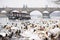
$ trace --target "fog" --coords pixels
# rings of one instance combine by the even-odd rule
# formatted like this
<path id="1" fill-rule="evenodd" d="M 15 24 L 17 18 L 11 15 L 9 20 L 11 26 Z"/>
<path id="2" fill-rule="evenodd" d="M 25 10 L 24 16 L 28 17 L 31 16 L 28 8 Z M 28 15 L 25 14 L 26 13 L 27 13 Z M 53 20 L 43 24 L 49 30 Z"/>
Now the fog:
<path id="1" fill-rule="evenodd" d="M 6 7 L 7 6 L 7 7 L 23 7 L 23 5 L 28 5 L 28 7 L 46 7 L 46 5 L 48 5 L 48 7 L 59 7 L 60 5 L 55 4 L 53 1 L 56 1 L 56 0 L 0 0 L 0 7 Z M 58 0 L 57 0 L 58 1 Z"/>

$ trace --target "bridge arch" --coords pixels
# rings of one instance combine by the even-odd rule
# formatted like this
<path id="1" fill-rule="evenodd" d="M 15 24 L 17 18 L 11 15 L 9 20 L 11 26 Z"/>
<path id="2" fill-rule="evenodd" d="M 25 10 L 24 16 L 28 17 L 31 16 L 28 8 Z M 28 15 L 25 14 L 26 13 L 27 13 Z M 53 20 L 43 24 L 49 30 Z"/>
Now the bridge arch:
<path id="1" fill-rule="evenodd" d="M 19 13 L 19 11 L 17 10 L 12 10 L 11 12 Z"/>
<path id="2" fill-rule="evenodd" d="M 6 10 L 2 10 L 1 13 L 7 13 L 7 11 Z"/>
<path id="3" fill-rule="evenodd" d="M 59 18 L 60 16 L 60 11 L 52 11 L 54 12 L 50 13 L 50 18 Z"/>
<path id="4" fill-rule="evenodd" d="M 29 13 L 26 11 L 21 11 L 21 13 Z"/>
<path id="5" fill-rule="evenodd" d="M 50 14 L 49 11 L 43 11 L 42 15 L 43 13 L 43 18 L 50 18 L 49 15 Z"/>
<path id="6" fill-rule="evenodd" d="M 36 10 L 35 10 L 31 12 L 30 11 L 30 15 L 31 19 L 38 19 L 42 18 L 42 13 L 40 11 Z"/>
<path id="7" fill-rule="evenodd" d="M 50 13 L 47 11 L 43 11 L 43 13 Z"/>

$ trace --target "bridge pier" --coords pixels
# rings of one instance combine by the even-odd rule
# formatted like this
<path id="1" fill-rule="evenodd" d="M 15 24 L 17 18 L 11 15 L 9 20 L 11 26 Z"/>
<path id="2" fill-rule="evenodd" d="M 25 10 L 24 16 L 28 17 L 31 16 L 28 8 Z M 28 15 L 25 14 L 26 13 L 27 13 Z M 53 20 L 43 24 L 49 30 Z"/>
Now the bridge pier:
<path id="1" fill-rule="evenodd" d="M 48 13 L 43 13 L 42 15 L 44 16 L 41 18 L 50 18 L 50 14 Z"/>

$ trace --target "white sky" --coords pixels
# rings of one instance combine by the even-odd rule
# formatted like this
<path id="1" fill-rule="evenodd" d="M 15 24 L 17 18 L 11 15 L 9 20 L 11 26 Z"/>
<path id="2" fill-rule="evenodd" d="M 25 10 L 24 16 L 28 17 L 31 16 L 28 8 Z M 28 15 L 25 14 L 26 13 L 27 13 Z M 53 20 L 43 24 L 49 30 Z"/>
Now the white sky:
<path id="1" fill-rule="evenodd" d="M 23 7 L 23 4 L 27 4 L 29 8 L 30 7 L 45 7 L 47 5 L 50 7 L 56 7 L 60 6 L 60 5 L 58 5 L 51 1 L 57 1 L 55 0 L 0 0 L 0 7 L 4 7 L 2 6 L 7 7 L 5 6 L 10 7 Z"/>

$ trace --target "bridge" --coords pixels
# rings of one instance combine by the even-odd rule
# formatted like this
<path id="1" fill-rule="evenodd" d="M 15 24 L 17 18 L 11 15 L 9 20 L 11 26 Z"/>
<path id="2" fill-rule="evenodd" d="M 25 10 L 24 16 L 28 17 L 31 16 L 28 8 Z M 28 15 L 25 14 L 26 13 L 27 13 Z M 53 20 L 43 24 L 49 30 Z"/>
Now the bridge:
<path id="1" fill-rule="evenodd" d="M 0 13 L 2 10 L 6 10 L 8 14 L 9 13 L 13 11 L 14 10 L 18 10 L 21 14 L 21 11 L 27 11 L 27 14 L 31 15 L 30 14 L 30 13 L 36 10 L 39 11 L 44 15 L 43 13 L 44 11 L 48 11 L 50 13 L 47 15 L 45 15 L 49 17 L 50 14 L 55 11 L 60 11 L 60 8 L 48 8 L 50 7 L 42 8 L 32 8 L 24 7 L 22 8 L 0 8 Z"/>

